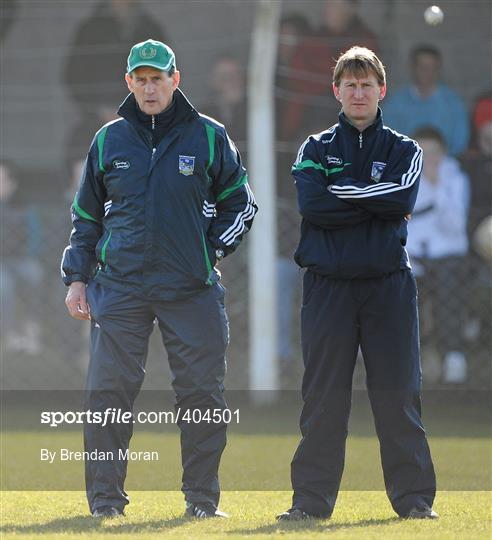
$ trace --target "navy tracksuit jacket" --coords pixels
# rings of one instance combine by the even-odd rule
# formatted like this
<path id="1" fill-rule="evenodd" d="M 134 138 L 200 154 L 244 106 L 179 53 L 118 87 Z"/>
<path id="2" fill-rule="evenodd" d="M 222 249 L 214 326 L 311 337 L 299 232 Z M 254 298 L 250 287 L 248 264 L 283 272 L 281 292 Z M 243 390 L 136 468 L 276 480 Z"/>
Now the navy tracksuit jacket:
<path id="1" fill-rule="evenodd" d="M 292 170 L 297 189 L 299 210 L 303 218 L 300 243 L 295 255 L 296 263 L 305 268 L 301 322 L 302 345 L 305 370 L 302 387 L 304 404 L 300 420 L 302 439 L 292 461 L 293 505 L 315 515 L 329 516 L 333 511 L 342 475 L 351 398 L 352 378 L 359 345 L 363 354 L 367 376 L 367 385 L 379 440 L 386 490 L 394 510 L 403 517 L 415 506 L 432 506 L 435 493 L 435 475 L 421 419 L 420 398 L 421 383 L 416 286 L 405 249 L 407 233 L 407 214 L 411 213 L 416 199 L 422 164 L 422 151 L 416 142 L 384 126 L 380 109 L 375 122 L 360 133 L 341 112 L 338 124 L 323 132 L 309 137 L 300 148 Z"/>
<path id="2" fill-rule="evenodd" d="M 157 320 L 168 355 L 180 418 L 183 482 L 182 489 L 188 502 L 217 505 L 219 500 L 218 466 L 226 440 L 226 424 L 183 422 L 187 410 L 224 409 L 223 384 L 226 366 L 225 353 L 229 338 L 227 317 L 224 306 L 224 289 L 218 282 L 220 274 L 215 270 L 216 248 L 231 254 L 251 226 L 257 207 L 239 153 L 222 125 L 196 111 L 178 89 L 174 94 L 175 115 L 170 125 L 159 126 L 159 114 L 149 124 L 164 131 L 159 142 L 142 119 L 133 95 L 129 95 L 118 111 L 122 118 L 106 125 L 96 134 L 88 155 L 79 190 L 72 206 L 73 230 L 62 260 L 62 275 L 66 285 L 78 280 L 87 283 L 87 297 L 91 311 L 91 357 L 87 379 L 85 409 L 102 412 L 109 407 L 131 412 L 144 378 L 149 337 Z M 124 487 L 127 463 L 116 456 L 128 447 L 133 428 L 131 424 L 109 424 L 105 428 L 87 423 L 84 429 L 85 450 L 113 451 L 114 460 L 96 462 L 86 461 L 86 489 L 91 512 L 106 504 L 121 509 L 129 502 Z"/>
<path id="3" fill-rule="evenodd" d="M 97 132 L 90 149 L 79 189 L 72 205 L 73 230 L 62 263 L 63 279 L 66 285 L 76 280 L 87 282 L 91 278 L 114 289 L 148 298 L 175 299 L 197 292 L 219 279 L 214 269 L 216 248 L 228 254 L 234 250 L 250 227 L 257 209 L 239 153 L 221 124 L 197 112 L 178 88 L 174 95 L 177 110 L 174 123 L 157 146 L 153 147 L 152 134 L 138 119 L 135 98 L 130 94 L 117 112 L 123 117 L 107 124 Z"/>

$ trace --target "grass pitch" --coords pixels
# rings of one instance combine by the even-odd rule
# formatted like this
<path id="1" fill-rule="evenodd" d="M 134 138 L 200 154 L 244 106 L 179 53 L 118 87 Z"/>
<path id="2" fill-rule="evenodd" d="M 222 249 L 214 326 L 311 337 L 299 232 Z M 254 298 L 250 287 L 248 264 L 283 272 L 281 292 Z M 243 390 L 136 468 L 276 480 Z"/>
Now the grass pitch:
<path id="1" fill-rule="evenodd" d="M 492 449 L 489 399 L 484 400 L 484 406 L 476 407 L 469 396 L 458 404 L 453 393 L 441 406 L 427 407 L 429 441 L 437 475 L 438 491 L 434 507 L 441 516 L 439 520 L 412 521 L 399 519 L 394 513 L 384 492 L 378 445 L 367 404 L 352 416 L 350 435 L 347 444 L 346 465 L 339 497 L 332 519 L 326 521 L 312 520 L 299 523 L 278 523 L 274 516 L 290 507 L 289 463 L 299 440 L 296 411 L 287 410 L 281 415 L 269 416 L 265 411 L 254 411 L 237 426 L 230 426 L 229 441 L 223 456 L 220 473 L 223 492 L 220 507 L 232 516 L 227 520 L 198 520 L 185 518 L 183 496 L 177 490 L 180 486 L 179 434 L 176 426 L 152 432 L 137 430 L 131 444 L 133 450 L 157 449 L 161 457 L 158 462 L 129 462 L 126 486 L 131 498 L 126 517 L 113 520 L 96 520 L 89 516 L 83 488 L 83 462 L 48 464 L 39 460 L 40 447 L 82 449 L 82 430 L 8 428 L 3 430 L 0 445 L 2 453 L 1 475 L 1 539 L 72 540 L 119 539 L 145 540 L 171 537 L 199 540 L 287 538 L 291 539 L 332 538 L 381 539 L 490 539 L 492 535 L 491 512 Z M 20 421 L 11 424 L 27 426 Z"/>
<path id="2" fill-rule="evenodd" d="M 119 539 L 150 540 L 170 537 L 196 540 L 205 539 L 223 540 L 281 538 L 304 539 L 318 538 L 397 539 L 489 539 L 491 535 L 491 492 L 440 492 L 434 507 L 441 515 L 440 520 L 402 520 L 395 516 L 383 492 L 341 492 L 332 519 L 324 521 L 313 520 L 297 523 L 280 523 L 275 520 L 275 514 L 288 508 L 290 501 L 290 492 L 223 492 L 221 507 L 232 516 L 227 520 L 197 520 L 183 517 L 183 500 L 180 492 L 147 492 L 131 492 L 132 503 L 127 507 L 127 517 L 110 520 L 96 520 L 88 516 L 84 492 L 4 492 L 2 496 L 2 538 L 9 539 L 106 539 L 113 536 Z"/>

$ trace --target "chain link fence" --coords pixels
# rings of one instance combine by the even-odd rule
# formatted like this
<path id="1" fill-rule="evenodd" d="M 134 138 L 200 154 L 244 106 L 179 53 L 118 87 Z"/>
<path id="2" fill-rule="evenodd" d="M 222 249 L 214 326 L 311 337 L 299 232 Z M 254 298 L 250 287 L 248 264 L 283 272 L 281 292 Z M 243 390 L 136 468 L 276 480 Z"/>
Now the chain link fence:
<path id="1" fill-rule="evenodd" d="M 71 319 L 64 305 L 66 290 L 60 279 L 59 263 L 71 228 L 68 202 L 32 202 L 44 191 L 37 174 L 24 170 L 31 203 L 12 208 L 2 202 L 0 287 L 1 299 L 1 350 L 4 388 L 17 389 L 44 388 L 66 389 L 83 387 L 88 361 L 89 324 Z M 418 278 L 424 384 L 431 387 L 455 385 L 471 388 L 489 388 L 491 383 L 492 321 L 492 281 L 490 264 L 472 252 L 459 260 L 417 261 L 424 270 Z M 293 261 L 292 256 L 298 242 L 300 220 L 295 203 L 295 188 L 290 177 L 290 166 L 295 157 L 300 141 L 282 141 L 277 141 L 278 319 L 278 357 L 282 388 L 299 388 L 302 371 L 300 340 L 300 313 L 302 274 Z M 236 21 L 239 30 L 211 37 L 205 30 L 193 40 L 183 30 L 189 27 L 182 2 L 166 2 L 166 8 L 179 24 L 175 33 L 178 57 L 196 69 L 183 70 L 195 105 L 205 112 L 213 108 L 205 95 L 208 71 L 212 69 L 212 58 L 233 52 L 245 72 L 253 10 L 247 3 L 227 2 L 228 11 L 217 3 L 200 13 L 212 24 L 215 16 L 228 17 L 229 10 L 242 10 Z M 226 304 L 230 320 L 231 340 L 228 352 L 227 388 L 247 389 L 249 376 L 248 238 L 238 250 L 220 264 L 227 293 Z M 18 97 L 23 97 L 22 106 L 34 120 L 29 127 L 35 130 L 55 122 L 68 139 L 74 134 L 74 157 L 64 153 L 67 163 L 53 165 L 69 170 L 90 144 L 80 133 L 93 133 L 95 128 L 83 114 L 79 126 L 74 126 L 76 117 L 67 101 L 61 108 L 57 97 L 63 95 L 61 82 L 47 81 L 32 103 L 24 85 L 11 86 L 2 109 L 11 124 L 21 112 Z M 55 54 L 60 72 L 69 50 L 69 34 L 60 33 L 61 48 L 49 43 L 34 54 L 32 49 L 11 50 L 18 65 L 29 71 L 48 68 L 39 58 Z M 146 388 L 170 387 L 171 377 L 159 332 L 152 333 L 147 366 Z M 403 31 L 395 47 L 391 36 L 382 37 L 383 57 L 393 66 L 392 82 L 396 87 L 401 81 L 401 53 L 420 37 Z M 23 149 L 13 132 L 2 142 L 2 157 L 24 158 Z M 242 153 L 246 150 L 245 125 L 224 121 Z M 71 24 L 80 23 L 90 13 L 79 3 L 80 14 L 64 6 L 58 14 Z M 277 101 L 292 99 L 282 79 L 293 75 L 278 68 L 276 93 Z M 40 138 L 29 147 L 36 159 L 49 154 L 45 148 L 61 146 Z M 362 6 L 381 27 L 383 4 L 361 2 Z M 388 8 L 395 7 L 401 25 L 411 8 L 404 2 L 387 2 Z M 362 361 L 357 362 L 354 385 L 363 387 L 365 378 Z M 466 82 L 456 89 L 471 99 L 479 90 Z M 441 35 L 439 44 L 449 47 L 457 34 Z M 158 3 L 141 3 L 152 13 L 165 8 Z M 34 33 L 48 26 L 29 24 Z M 52 12 L 40 3 L 37 9 L 43 14 Z M 293 9 L 293 3 L 286 2 L 284 11 Z M 471 48 L 461 47 L 460 54 L 465 55 Z M 420 36 L 425 39 L 427 30 L 419 29 Z M 56 177 L 56 171 L 50 169 L 47 176 Z M 316 3 L 310 2 L 311 9 L 320 10 Z M 399 27 L 396 23 L 390 30 L 395 34 Z M 95 50 L 85 48 L 77 52 L 88 53 Z M 53 180 L 47 190 L 56 191 Z M 335 117 L 327 113 L 315 118 Z M 97 82 L 98 95 L 104 87 Z M 59 33 L 67 25 L 57 25 Z M 310 131 L 302 130 L 301 139 Z M 34 19 L 38 12 L 29 11 Z M 56 112 L 50 117 L 51 105 Z M 454 80 L 462 81 L 461 73 Z M 79 74 L 85 81 L 83 69 Z M 419 28 L 416 21 L 411 28 Z M 472 38 L 483 40 L 478 34 Z M 454 11 L 460 10 L 457 2 Z"/>
<path id="2" fill-rule="evenodd" d="M 2 357 L 4 364 L 4 385 L 8 388 L 82 388 L 88 361 L 89 323 L 70 319 L 64 305 L 66 289 L 60 280 L 59 265 L 71 226 L 67 204 L 37 209 L 25 208 L 2 216 L 2 273 L 1 277 L 2 321 Z M 425 385 L 433 387 L 451 383 L 473 388 L 489 387 L 491 379 L 491 268 L 474 253 L 465 258 L 434 261 L 418 261 L 426 270 L 418 280 L 423 372 Z M 302 369 L 299 330 L 302 274 L 291 258 L 298 240 L 300 219 L 295 206 L 295 199 L 279 197 L 277 207 L 278 229 L 278 354 L 282 388 L 299 388 Z M 231 331 L 231 341 L 228 353 L 228 388 L 246 389 L 248 385 L 248 359 L 249 336 L 248 313 L 248 243 L 247 239 L 237 252 L 223 261 L 220 266 L 227 292 L 226 299 Z M 152 334 L 147 369 L 146 388 L 170 387 L 170 375 L 159 331 Z M 364 385 L 362 362 L 358 362 L 355 377 L 355 386 Z M 27 222 L 34 228 L 26 232 Z"/>

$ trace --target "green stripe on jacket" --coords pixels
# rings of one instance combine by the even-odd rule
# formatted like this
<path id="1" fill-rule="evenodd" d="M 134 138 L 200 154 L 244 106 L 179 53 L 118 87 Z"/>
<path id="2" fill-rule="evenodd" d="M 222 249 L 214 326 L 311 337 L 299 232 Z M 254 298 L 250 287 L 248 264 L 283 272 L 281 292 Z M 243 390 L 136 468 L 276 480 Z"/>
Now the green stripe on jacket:
<path id="1" fill-rule="evenodd" d="M 217 198 L 217 202 L 219 202 L 227 198 L 229 195 L 240 187 L 246 184 L 248 180 L 248 178 L 247 174 L 244 174 L 237 182 L 228 188 L 223 191 Z"/>
<path id="2" fill-rule="evenodd" d="M 343 166 L 339 167 L 326 168 L 322 165 L 311 160 L 306 160 L 297 164 L 293 164 L 292 171 L 296 171 L 301 170 L 308 168 L 313 168 L 322 171 L 327 176 L 331 174 L 335 174 L 335 173 L 343 171 L 345 167 L 351 165 L 351 163 L 345 163 Z"/>
<path id="3" fill-rule="evenodd" d="M 90 215 L 89 213 L 84 210 L 79 206 L 77 198 L 77 193 L 72 204 L 73 209 L 79 216 L 83 218 L 94 222 L 99 223 L 99 220 Z"/>

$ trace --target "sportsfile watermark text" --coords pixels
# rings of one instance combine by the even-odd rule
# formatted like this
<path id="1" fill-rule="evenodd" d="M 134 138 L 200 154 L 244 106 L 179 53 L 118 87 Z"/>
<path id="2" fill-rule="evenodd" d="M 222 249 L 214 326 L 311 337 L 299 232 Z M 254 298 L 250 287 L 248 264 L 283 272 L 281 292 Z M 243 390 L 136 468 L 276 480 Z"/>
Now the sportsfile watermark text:
<path id="1" fill-rule="evenodd" d="M 51 427 L 57 427 L 61 425 L 84 424 L 97 424 L 103 427 L 109 424 L 167 424 L 188 423 L 229 424 L 234 423 L 239 424 L 240 414 L 239 409 L 184 409 L 178 408 L 174 411 L 140 411 L 136 413 L 118 408 L 108 408 L 103 411 L 41 411 L 40 422 Z"/>

